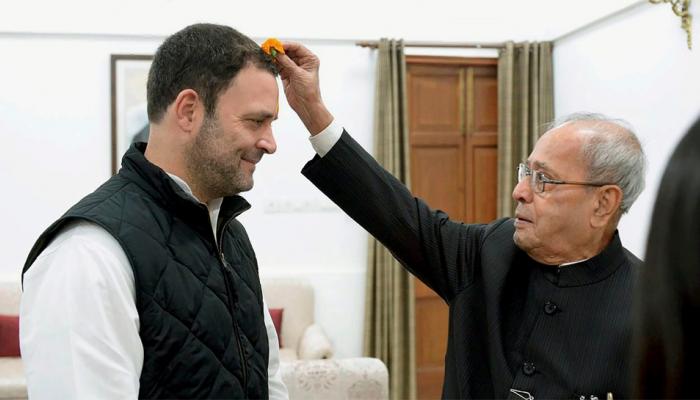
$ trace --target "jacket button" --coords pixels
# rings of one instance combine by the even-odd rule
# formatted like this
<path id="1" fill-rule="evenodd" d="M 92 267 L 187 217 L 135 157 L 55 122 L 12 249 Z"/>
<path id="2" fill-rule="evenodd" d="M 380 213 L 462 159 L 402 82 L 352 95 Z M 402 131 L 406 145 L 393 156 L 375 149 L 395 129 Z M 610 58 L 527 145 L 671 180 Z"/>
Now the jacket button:
<path id="1" fill-rule="evenodd" d="M 544 306 L 544 312 L 548 315 L 552 315 L 557 312 L 558 308 L 558 306 L 554 303 L 550 301 L 547 301 Z"/>
<path id="2" fill-rule="evenodd" d="M 523 365 L 523 373 L 528 376 L 530 376 L 534 374 L 536 370 L 536 368 L 534 364 L 530 362 L 525 362 Z"/>

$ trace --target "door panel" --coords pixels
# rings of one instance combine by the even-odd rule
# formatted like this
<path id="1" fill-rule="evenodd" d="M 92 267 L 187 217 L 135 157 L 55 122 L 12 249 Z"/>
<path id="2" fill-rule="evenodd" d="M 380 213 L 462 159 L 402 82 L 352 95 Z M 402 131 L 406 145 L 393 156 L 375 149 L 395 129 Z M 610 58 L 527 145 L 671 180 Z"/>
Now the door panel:
<path id="1" fill-rule="evenodd" d="M 425 172 L 414 176 L 417 180 L 412 180 L 413 187 L 418 188 L 418 192 L 414 189 L 414 194 L 421 198 L 433 207 L 437 207 L 451 215 L 464 215 L 464 186 L 462 151 L 462 145 L 438 145 L 433 147 L 423 146 L 416 146 L 411 153 L 411 167 Z"/>
<path id="2" fill-rule="evenodd" d="M 498 88 L 495 68 L 490 69 L 481 67 L 483 68 L 475 68 L 474 77 L 474 97 L 473 101 L 474 107 L 474 130 L 473 134 L 490 136 L 497 135 L 498 126 L 497 105 Z"/>
<path id="3" fill-rule="evenodd" d="M 494 59 L 475 59 L 408 56 L 407 61 L 407 77 L 412 191 L 432 208 L 446 211 L 452 220 L 468 222 L 488 222 L 496 217 L 497 133 L 497 88 L 496 63 Z M 441 396 L 444 373 L 444 360 L 447 343 L 448 308 L 442 299 L 420 281 L 414 279 L 415 290 L 416 362 L 418 399 L 437 399 Z"/>
<path id="4" fill-rule="evenodd" d="M 471 189 L 468 201 L 472 209 L 472 216 L 469 220 L 475 223 L 487 223 L 493 220 L 497 214 L 497 152 L 496 139 L 491 143 L 484 143 L 472 146 L 472 158 L 474 161 L 472 168 L 473 185 L 469 185 Z"/>
<path id="5" fill-rule="evenodd" d="M 436 133 L 450 134 L 456 136 L 460 135 L 463 124 L 460 99 L 461 73 L 459 69 L 448 67 L 418 67 L 411 70 L 411 78 L 407 81 L 408 91 L 412 99 L 409 103 L 409 123 L 411 135 L 432 135 Z"/>

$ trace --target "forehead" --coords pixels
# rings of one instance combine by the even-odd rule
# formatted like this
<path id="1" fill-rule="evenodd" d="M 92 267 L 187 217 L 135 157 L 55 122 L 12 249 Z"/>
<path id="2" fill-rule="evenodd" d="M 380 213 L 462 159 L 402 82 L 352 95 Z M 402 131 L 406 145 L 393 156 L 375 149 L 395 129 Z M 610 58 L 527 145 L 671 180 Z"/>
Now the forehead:
<path id="1" fill-rule="evenodd" d="M 248 64 L 238 72 L 225 91 L 221 93 L 220 102 L 230 106 L 235 105 L 241 106 L 252 105 L 260 106 L 271 102 L 276 108 L 278 97 L 278 88 L 276 79 L 272 73 L 251 64 Z"/>
<path id="2" fill-rule="evenodd" d="M 585 164 L 583 158 L 582 150 L 584 143 L 584 134 L 579 127 L 574 124 L 565 124 L 549 131 L 538 140 L 534 148 L 527 161 L 531 168 L 557 174 L 577 172 L 585 172 Z"/>

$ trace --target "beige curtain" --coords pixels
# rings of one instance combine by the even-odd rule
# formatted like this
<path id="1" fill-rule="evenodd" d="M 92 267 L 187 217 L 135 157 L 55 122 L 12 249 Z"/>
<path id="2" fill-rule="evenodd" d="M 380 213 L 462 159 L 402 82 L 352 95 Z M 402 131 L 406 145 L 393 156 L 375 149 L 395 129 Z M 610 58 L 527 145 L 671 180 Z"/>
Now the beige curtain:
<path id="1" fill-rule="evenodd" d="M 554 117 L 553 94 L 552 42 L 513 43 L 509 41 L 500 52 L 498 66 L 498 111 L 499 115 L 498 160 L 498 217 L 513 216 L 515 204 L 511 196 L 517 177 L 516 165 L 527 158 L 537 140 Z"/>
<path id="2" fill-rule="evenodd" d="M 409 275 L 394 258 L 387 249 L 370 236 L 366 291 L 364 349 L 365 355 L 381 359 L 387 365 L 389 372 L 390 399 L 414 399 L 416 391 L 415 370 L 414 298 L 412 282 Z M 390 172 L 408 186 L 409 183 L 408 135 L 407 122 L 405 57 L 402 41 L 381 39 L 378 46 L 377 73 L 375 100 L 375 125 L 374 129 L 375 145 L 375 158 Z"/>

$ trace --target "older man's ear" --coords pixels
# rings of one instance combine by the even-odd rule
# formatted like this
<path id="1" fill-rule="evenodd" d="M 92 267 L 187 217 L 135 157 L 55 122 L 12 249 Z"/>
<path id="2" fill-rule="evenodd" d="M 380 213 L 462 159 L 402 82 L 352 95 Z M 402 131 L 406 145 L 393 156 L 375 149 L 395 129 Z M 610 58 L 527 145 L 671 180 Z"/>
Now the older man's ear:
<path id="1" fill-rule="evenodd" d="M 611 220 L 617 220 L 620 215 L 619 211 L 623 195 L 622 191 L 617 185 L 607 185 L 597 189 L 598 193 L 595 201 L 593 213 L 591 217 L 591 223 L 593 227 L 600 228 L 607 226 Z"/>

